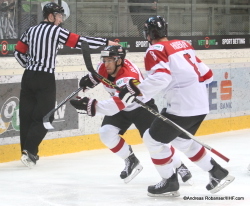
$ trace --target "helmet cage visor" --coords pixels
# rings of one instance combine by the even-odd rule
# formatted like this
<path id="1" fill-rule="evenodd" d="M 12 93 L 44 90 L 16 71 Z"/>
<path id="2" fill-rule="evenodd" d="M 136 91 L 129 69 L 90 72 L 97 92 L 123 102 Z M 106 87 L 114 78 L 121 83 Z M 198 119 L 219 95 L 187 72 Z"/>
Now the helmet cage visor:
<path id="1" fill-rule="evenodd" d="M 58 12 L 53 12 L 54 17 L 56 17 L 58 14 L 62 16 L 60 17 L 59 15 L 59 18 L 62 18 L 63 21 L 67 20 L 66 19 L 66 15 L 64 13 Z"/>
<path id="2" fill-rule="evenodd" d="M 118 56 L 101 56 L 101 62 L 104 63 L 108 63 L 117 62 L 118 60 L 118 59 L 122 58 Z M 113 59 L 105 59 L 105 57 L 108 57 Z"/>

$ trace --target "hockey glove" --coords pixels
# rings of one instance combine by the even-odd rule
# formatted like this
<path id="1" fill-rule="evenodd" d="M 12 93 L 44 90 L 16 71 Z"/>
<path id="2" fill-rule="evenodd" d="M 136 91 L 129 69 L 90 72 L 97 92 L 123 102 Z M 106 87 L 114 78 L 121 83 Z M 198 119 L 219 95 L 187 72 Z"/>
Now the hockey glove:
<path id="1" fill-rule="evenodd" d="M 79 100 L 75 100 L 75 99 L 70 100 L 70 102 L 72 106 L 79 110 L 85 110 L 87 115 L 92 117 L 95 116 L 96 112 L 96 108 L 95 108 L 97 101 L 96 99 L 91 99 L 87 97 L 83 97 L 83 98 Z"/>
<path id="2" fill-rule="evenodd" d="M 128 83 L 123 87 L 119 94 L 119 98 L 129 104 L 133 103 L 136 96 L 142 96 L 141 92 L 140 91 L 137 86 L 139 84 L 140 84 L 139 80 L 135 79 L 130 79 Z"/>
<path id="3" fill-rule="evenodd" d="M 90 73 L 81 78 L 80 82 L 79 83 L 79 87 L 83 87 L 85 91 L 86 87 L 93 88 L 100 83 L 100 80 L 95 77 Z"/>

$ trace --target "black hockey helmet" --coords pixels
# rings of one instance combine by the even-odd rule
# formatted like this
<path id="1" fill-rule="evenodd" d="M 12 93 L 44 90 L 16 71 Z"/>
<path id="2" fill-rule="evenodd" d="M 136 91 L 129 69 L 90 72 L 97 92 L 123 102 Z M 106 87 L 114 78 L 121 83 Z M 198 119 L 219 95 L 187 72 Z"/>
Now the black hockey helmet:
<path id="1" fill-rule="evenodd" d="M 108 46 L 104 48 L 105 49 L 101 51 L 101 57 L 118 57 L 122 59 L 123 60 L 125 59 L 126 53 L 125 49 L 121 46 L 117 45 L 118 46 L 112 45 L 110 46 Z"/>
<path id="2" fill-rule="evenodd" d="M 53 13 L 51 14 L 57 13 L 64 14 L 64 10 L 63 7 L 61 7 L 57 4 L 53 2 L 49 2 L 51 3 L 48 3 L 44 6 L 43 11 L 43 16 L 45 20 L 49 15 L 49 14 Z"/>
<path id="3" fill-rule="evenodd" d="M 108 46 L 104 48 L 105 49 L 101 51 L 101 58 L 103 62 L 104 62 L 103 58 L 106 57 L 114 57 L 116 63 L 115 65 L 115 69 L 112 74 L 109 75 L 111 75 L 116 73 L 118 68 L 119 67 L 123 65 L 124 64 L 124 60 L 126 55 L 126 53 L 125 49 L 121 46 L 117 45 L 118 46 L 110 45 L 112 46 Z M 120 64 L 118 64 L 118 59 L 120 58 L 122 60 Z"/>
<path id="4" fill-rule="evenodd" d="M 168 25 L 163 17 L 159 16 L 153 16 L 146 20 L 144 27 L 144 32 L 143 30 L 144 38 L 147 39 L 148 34 L 151 40 L 158 39 L 163 37 L 167 37 L 167 25 Z"/>

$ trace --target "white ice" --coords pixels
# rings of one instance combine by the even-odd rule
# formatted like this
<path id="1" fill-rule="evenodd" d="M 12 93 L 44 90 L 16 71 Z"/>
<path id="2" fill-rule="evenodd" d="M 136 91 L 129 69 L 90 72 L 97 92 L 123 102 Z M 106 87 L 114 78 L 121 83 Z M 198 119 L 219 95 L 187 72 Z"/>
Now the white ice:
<path id="1" fill-rule="evenodd" d="M 124 184 L 119 175 L 124 166 L 124 161 L 120 159 L 107 149 L 97 150 L 47 157 L 41 157 L 35 168 L 31 169 L 27 168 L 19 161 L 0 164 L 0 206 L 126 206 L 178 206 L 183 205 L 187 206 L 192 205 L 250 205 L 250 175 L 246 169 L 250 163 L 250 130 L 248 129 L 198 137 L 199 139 L 229 158 L 231 160 L 227 163 L 212 153 L 213 158 L 224 167 L 228 169 L 231 175 L 235 176 L 235 181 L 227 187 L 215 194 L 210 194 L 205 187 L 208 182 L 208 173 L 203 171 L 194 164 L 181 153 L 179 152 L 183 161 L 188 167 L 192 173 L 194 185 L 190 186 L 180 183 L 180 197 L 169 197 L 153 198 L 147 196 L 147 187 L 152 184 L 156 184 L 161 180 L 151 161 L 145 145 L 134 145 L 133 149 L 136 155 L 140 160 L 144 168 L 140 174 L 128 184 Z M 216 197 L 218 198 L 233 197 L 241 200 L 211 200 Z M 184 197 L 199 198 L 209 198 L 210 200 L 184 200 Z"/>

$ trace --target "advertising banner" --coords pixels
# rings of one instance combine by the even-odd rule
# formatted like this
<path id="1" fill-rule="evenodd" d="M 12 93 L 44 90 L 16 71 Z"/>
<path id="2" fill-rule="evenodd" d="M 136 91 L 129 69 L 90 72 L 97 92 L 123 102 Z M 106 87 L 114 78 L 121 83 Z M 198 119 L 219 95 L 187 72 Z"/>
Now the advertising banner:
<path id="1" fill-rule="evenodd" d="M 221 49 L 229 49 L 250 48 L 250 35 L 233 35 L 213 36 L 207 35 L 209 36 L 170 36 L 168 40 L 177 39 L 184 40 L 190 43 L 194 48 L 198 50 Z M 149 45 L 148 41 L 141 37 L 120 37 L 114 38 L 110 37 L 108 39 L 119 43 L 130 52 L 145 52 Z M 6 40 L 2 39 L 4 40 L 0 40 L 0 56 L 13 56 L 13 52 L 16 44 L 18 40 Z M 80 49 L 71 48 L 63 45 L 59 45 L 58 50 L 58 54 L 82 54 Z M 100 53 L 101 48 L 97 49 L 93 49 L 91 53 Z"/>
<path id="2" fill-rule="evenodd" d="M 13 57 L 13 53 L 18 40 L 16 39 L 3 39 L 1 40 L 0 38 L 0 57 L 5 57 L 9 56 Z"/>
<path id="3" fill-rule="evenodd" d="M 19 103 L 20 83 L 9 83 L 7 84 L 0 84 L 0 138 L 19 136 L 19 130 L 20 132 L 19 124 L 20 126 L 19 117 Z M 78 116 L 76 111 L 68 102 L 65 104 L 54 113 L 55 120 L 53 122 L 54 129 L 53 132 L 58 131 L 70 130 L 74 129 L 78 129 Z M 68 79 L 66 80 L 57 80 L 56 83 L 57 92 L 56 93 L 56 105 L 62 101 L 78 87 L 78 79 Z"/>
<path id="4" fill-rule="evenodd" d="M 210 114 L 208 115 L 209 119 L 225 118 L 246 115 L 250 115 L 250 103 L 249 105 L 250 97 L 250 93 L 247 91 L 250 86 L 250 81 L 249 83 L 250 75 L 250 67 L 246 68 L 235 68 L 231 67 L 233 68 L 229 68 L 217 69 L 213 70 L 214 76 L 214 80 L 209 84 L 208 88 L 209 100 Z"/>

